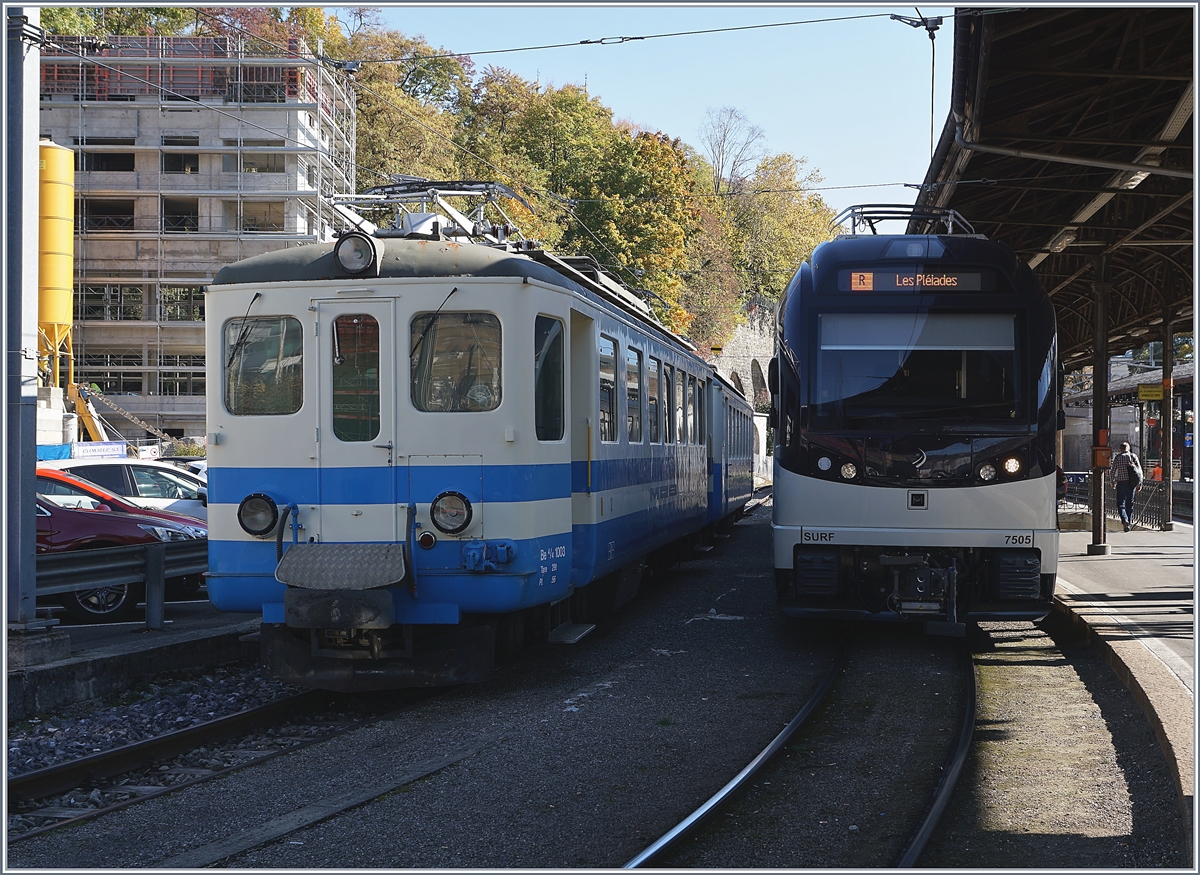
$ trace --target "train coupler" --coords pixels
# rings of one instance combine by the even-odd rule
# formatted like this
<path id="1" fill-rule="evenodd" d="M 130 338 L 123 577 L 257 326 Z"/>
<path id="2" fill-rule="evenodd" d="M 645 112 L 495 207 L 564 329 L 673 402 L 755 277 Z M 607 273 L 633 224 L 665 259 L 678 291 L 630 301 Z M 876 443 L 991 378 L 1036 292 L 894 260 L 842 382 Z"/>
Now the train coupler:
<path id="1" fill-rule="evenodd" d="M 905 618 L 925 617 L 940 615 L 952 624 L 956 621 L 955 598 L 957 572 L 955 567 L 943 568 L 932 566 L 925 554 L 907 554 L 903 555 L 881 555 L 878 562 L 882 567 L 890 569 L 892 580 L 892 609 Z"/>

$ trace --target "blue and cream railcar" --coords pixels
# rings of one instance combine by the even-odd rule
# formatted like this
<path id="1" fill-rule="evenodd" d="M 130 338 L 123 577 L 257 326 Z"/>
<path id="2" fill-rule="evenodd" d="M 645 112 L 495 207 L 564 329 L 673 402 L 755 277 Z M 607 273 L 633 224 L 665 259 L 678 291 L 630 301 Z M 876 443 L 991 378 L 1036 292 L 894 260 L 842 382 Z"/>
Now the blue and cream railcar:
<path id="1" fill-rule="evenodd" d="M 714 374 L 690 346 L 658 325 L 643 303 L 588 262 L 441 239 L 435 231 L 430 240 L 345 233 L 336 244 L 305 244 L 222 268 L 207 291 L 207 357 L 221 369 L 208 387 L 210 564 L 207 586 L 212 602 L 224 611 L 262 611 L 263 661 L 276 678 L 334 689 L 365 689 L 467 682 L 489 677 L 496 647 L 516 647 L 526 629 L 568 639 L 588 627 L 583 622 L 633 596 L 643 567 L 708 524 L 711 464 L 706 440 Z M 726 491 L 721 516 L 738 513 L 745 490 Z"/>
<path id="2" fill-rule="evenodd" d="M 1050 299 L 1032 272 L 1008 247 L 972 233 L 876 235 L 874 223 L 894 217 L 897 207 L 851 209 L 852 231 L 862 224 L 872 233 L 848 233 L 818 247 L 791 282 L 780 305 L 778 351 L 769 373 L 777 426 L 774 477 L 774 557 L 780 606 L 788 615 L 927 622 L 928 631 L 962 634 L 962 619 L 1037 619 L 1051 609 L 1058 551 L 1056 511 L 1056 430 L 1062 427 L 1055 318 Z M 947 210 L 937 221 L 962 227 L 962 219 Z"/>
<path id="3" fill-rule="evenodd" d="M 711 455 L 709 500 L 707 522 L 714 525 L 729 519 L 751 499 L 753 492 L 753 469 L 754 427 L 752 410 L 742 395 L 726 380 L 718 376 L 710 382 L 708 405 L 712 412 L 708 440 Z"/>

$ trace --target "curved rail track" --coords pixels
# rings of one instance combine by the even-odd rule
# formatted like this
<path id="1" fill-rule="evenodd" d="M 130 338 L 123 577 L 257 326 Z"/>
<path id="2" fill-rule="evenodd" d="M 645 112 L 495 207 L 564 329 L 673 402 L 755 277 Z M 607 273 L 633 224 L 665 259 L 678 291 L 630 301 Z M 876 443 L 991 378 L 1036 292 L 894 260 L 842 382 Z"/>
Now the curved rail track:
<path id="1" fill-rule="evenodd" d="M 814 692 L 784 729 L 737 775 L 691 814 L 623 866 L 628 869 L 650 866 L 663 859 L 687 837 L 693 834 L 701 823 L 730 802 L 739 792 L 746 789 L 756 774 L 780 752 L 795 733 L 813 714 L 845 664 L 851 645 L 845 645 L 835 657 L 831 666 Z M 963 714 L 955 746 L 942 770 L 940 779 L 924 815 L 908 840 L 894 867 L 901 868 L 914 867 L 939 821 L 953 793 L 971 747 L 975 723 L 977 681 L 974 663 L 968 646 L 964 643 L 961 653 L 966 666 Z"/>

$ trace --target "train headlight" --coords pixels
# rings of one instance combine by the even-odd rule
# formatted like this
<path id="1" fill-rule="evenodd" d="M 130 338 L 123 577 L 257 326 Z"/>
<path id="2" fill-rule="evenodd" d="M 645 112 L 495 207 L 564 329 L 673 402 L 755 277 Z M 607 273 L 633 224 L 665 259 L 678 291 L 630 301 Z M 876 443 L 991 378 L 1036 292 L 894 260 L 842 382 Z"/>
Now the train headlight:
<path id="1" fill-rule="evenodd" d="M 826 456 L 820 457 L 817 462 L 817 467 L 822 471 L 829 471 L 832 466 L 832 460 Z"/>
<path id="2" fill-rule="evenodd" d="M 342 269 L 352 274 L 361 274 L 367 272 L 373 265 L 377 265 L 379 255 L 376 243 L 373 239 L 360 232 L 350 232 L 342 236 L 335 246 L 334 251 L 335 258 Z"/>
<path id="3" fill-rule="evenodd" d="M 842 465 L 840 471 L 842 477 L 847 480 L 851 480 L 855 478 L 857 474 L 857 467 L 852 463 L 849 462 Z"/>
<path id="4" fill-rule="evenodd" d="M 240 526 L 249 534 L 256 537 L 265 537 L 274 529 L 279 519 L 279 511 L 276 502 L 267 495 L 260 493 L 255 493 L 244 498 L 238 507 L 237 518 Z"/>
<path id="5" fill-rule="evenodd" d="M 449 491 L 441 494 L 435 499 L 430 508 L 430 519 L 438 529 L 447 534 L 456 534 L 461 532 L 469 526 L 472 518 L 472 506 L 469 500 L 461 493 Z"/>
<path id="6" fill-rule="evenodd" d="M 418 544 L 425 549 L 431 549 L 437 544 L 437 539 L 433 532 L 425 530 L 416 539 Z"/>
<path id="7" fill-rule="evenodd" d="M 990 463 L 986 463 L 981 465 L 977 473 L 982 481 L 989 482 L 995 479 L 996 475 L 996 468 Z"/>
<path id="8" fill-rule="evenodd" d="M 1012 476 L 1019 474 L 1022 469 L 1022 463 L 1019 457 L 1011 456 L 1004 459 L 1003 464 L 1003 469 L 1007 475 Z"/>

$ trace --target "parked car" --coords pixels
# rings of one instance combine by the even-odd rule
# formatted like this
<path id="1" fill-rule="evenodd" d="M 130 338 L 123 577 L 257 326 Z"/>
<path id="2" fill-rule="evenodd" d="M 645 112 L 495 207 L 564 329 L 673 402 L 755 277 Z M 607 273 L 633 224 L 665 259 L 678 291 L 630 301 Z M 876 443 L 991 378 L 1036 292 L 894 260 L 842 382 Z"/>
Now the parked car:
<path id="1" fill-rule="evenodd" d="M 109 509 L 118 512 L 150 516 L 171 521 L 183 527 L 196 530 L 196 537 L 207 537 L 207 521 L 191 515 L 158 508 L 152 509 L 135 504 L 92 481 L 72 474 L 67 471 L 49 467 L 39 461 L 36 472 L 36 490 L 39 495 L 61 506 L 83 509 Z"/>
<path id="2" fill-rule="evenodd" d="M 89 510 L 108 510 L 162 520 L 175 524 L 195 538 L 207 538 L 207 522 L 196 517 L 163 509 L 151 509 L 136 505 L 92 482 L 58 469 L 47 467 L 39 462 L 36 473 L 36 491 L 41 497 L 62 507 Z M 198 593 L 203 582 L 202 576 L 196 574 L 168 580 L 167 596 L 184 599 Z"/>
<path id="3" fill-rule="evenodd" d="M 42 461 L 41 466 L 62 470 L 91 481 L 137 505 L 152 509 L 163 509 L 207 520 L 207 480 L 169 463 L 126 458 L 97 458 Z"/>
<path id="4" fill-rule="evenodd" d="M 206 477 L 207 462 L 206 457 L 186 456 L 165 456 L 160 458 L 161 461 L 170 462 L 185 470 L 202 477 Z"/>
<path id="5" fill-rule="evenodd" d="M 196 537 L 194 528 L 181 526 L 171 521 L 141 514 L 128 514 L 115 511 L 75 509 L 62 507 L 38 495 L 35 502 L 37 523 L 36 553 L 44 554 L 171 541 L 190 540 Z M 52 597 L 63 605 L 69 617 L 80 622 L 116 622 L 130 619 L 144 594 L 142 586 L 121 584 L 60 594 Z"/>

